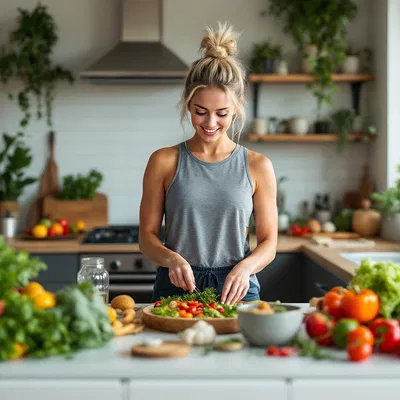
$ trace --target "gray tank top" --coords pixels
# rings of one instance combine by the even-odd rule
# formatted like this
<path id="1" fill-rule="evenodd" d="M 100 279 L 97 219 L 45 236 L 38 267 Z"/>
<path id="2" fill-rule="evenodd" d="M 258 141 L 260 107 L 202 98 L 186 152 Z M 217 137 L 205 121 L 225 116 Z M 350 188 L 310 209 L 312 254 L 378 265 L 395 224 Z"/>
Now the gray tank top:
<path id="1" fill-rule="evenodd" d="M 167 190 L 165 204 L 165 243 L 166 247 L 180 254 L 192 266 L 211 268 L 234 266 L 246 257 L 250 252 L 246 229 L 249 225 L 253 207 L 252 195 L 253 189 L 248 168 L 247 149 L 241 145 L 237 144 L 233 152 L 225 159 L 219 162 L 206 162 L 199 159 L 191 152 L 185 141 L 179 144 L 179 155 L 177 168 L 174 176 Z M 252 275 L 251 279 L 259 286 L 256 277 Z"/>

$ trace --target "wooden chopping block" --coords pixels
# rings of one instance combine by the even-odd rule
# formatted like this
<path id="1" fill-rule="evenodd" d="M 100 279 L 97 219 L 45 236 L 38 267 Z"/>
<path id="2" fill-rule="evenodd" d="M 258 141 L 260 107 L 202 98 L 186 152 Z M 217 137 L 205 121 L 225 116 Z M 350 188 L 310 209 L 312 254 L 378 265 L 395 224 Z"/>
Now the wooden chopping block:
<path id="1" fill-rule="evenodd" d="M 155 346 L 146 346 L 141 344 L 135 345 L 131 348 L 131 353 L 133 356 L 155 358 L 167 358 L 184 357 L 188 355 L 190 351 L 190 345 L 182 342 L 176 341 L 164 341 L 161 345 Z"/>
<path id="2" fill-rule="evenodd" d="M 53 219 L 60 218 L 64 218 L 72 224 L 74 224 L 78 219 L 84 221 L 86 229 L 87 230 L 97 227 L 108 225 L 108 200 L 106 195 L 102 193 L 96 193 L 94 200 L 79 199 L 81 200 L 61 200 L 52 195 L 44 197 L 43 202 L 43 214 L 48 216 Z"/>
<path id="3" fill-rule="evenodd" d="M 39 221 L 41 217 L 46 216 L 43 212 L 43 201 L 44 197 L 49 195 L 53 195 L 59 192 L 58 173 L 58 167 L 55 161 L 54 151 L 55 141 L 55 132 L 51 131 L 48 136 L 48 140 L 49 156 L 46 166 L 41 178 L 39 186 L 39 193 L 33 201 L 30 210 L 28 220 L 28 224 L 31 228 Z"/>

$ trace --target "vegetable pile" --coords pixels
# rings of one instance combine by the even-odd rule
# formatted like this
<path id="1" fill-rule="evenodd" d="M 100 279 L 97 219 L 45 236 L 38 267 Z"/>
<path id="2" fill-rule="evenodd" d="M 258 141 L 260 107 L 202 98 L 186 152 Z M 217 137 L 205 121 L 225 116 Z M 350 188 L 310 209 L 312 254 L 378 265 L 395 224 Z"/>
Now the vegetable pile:
<path id="1" fill-rule="evenodd" d="M 202 318 L 206 317 L 217 318 L 229 318 L 237 316 L 237 304 L 232 305 L 222 304 L 214 288 L 207 288 L 201 293 L 186 294 L 182 296 L 170 296 L 166 298 L 162 298 L 154 304 L 154 308 L 153 313 L 158 316 L 169 317 L 194 318 Z"/>
<path id="2" fill-rule="evenodd" d="M 40 358 L 48 356 L 63 354 L 69 354 L 80 349 L 100 348 L 114 336 L 106 307 L 96 288 L 89 282 L 64 288 L 55 294 L 48 292 L 38 283 L 28 281 L 38 275 L 39 271 L 48 268 L 37 258 L 30 258 L 28 252 L 18 252 L 5 244 L 4 239 L 0 239 L 0 361 L 19 358 L 24 356 Z"/>

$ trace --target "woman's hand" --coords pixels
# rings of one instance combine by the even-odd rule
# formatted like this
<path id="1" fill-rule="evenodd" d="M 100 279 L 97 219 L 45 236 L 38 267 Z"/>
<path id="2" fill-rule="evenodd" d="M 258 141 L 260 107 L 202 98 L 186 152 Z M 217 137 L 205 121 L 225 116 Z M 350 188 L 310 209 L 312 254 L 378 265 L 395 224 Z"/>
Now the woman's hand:
<path id="1" fill-rule="evenodd" d="M 241 300 L 246 295 L 249 288 L 249 280 L 250 274 L 244 266 L 239 263 L 233 268 L 227 276 L 224 285 L 221 296 L 221 302 L 227 304 L 233 304 Z"/>
<path id="2" fill-rule="evenodd" d="M 183 289 L 192 293 L 195 287 L 195 281 L 192 269 L 190 265 L 183 257 L 179 256 L 172 264 L 169 268 L 169 278 L 172 284 Z"/>

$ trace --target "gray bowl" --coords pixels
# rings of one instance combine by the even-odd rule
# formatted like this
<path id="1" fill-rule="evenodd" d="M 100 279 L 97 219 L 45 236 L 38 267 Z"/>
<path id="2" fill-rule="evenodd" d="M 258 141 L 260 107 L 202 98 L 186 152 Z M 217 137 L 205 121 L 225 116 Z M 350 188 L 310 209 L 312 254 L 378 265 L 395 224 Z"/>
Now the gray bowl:
<path id="1" fill-rule="evenodd" d="M 264 347 L 274 345 L 280 346 L 288 343 L 296 336 L 301 326 L 303 319 L 303 312 L 301 308 L 296 306 L 282 304 L 288 311 L 271 314 L 255 314 L 250 312 L 252 308 L 256 308 L 258 304 L 246 304 L 238 307 L 238 322 L 240 331 L 251 346 Z M 270 303 L 272 306 L 274 303 Z"/>

